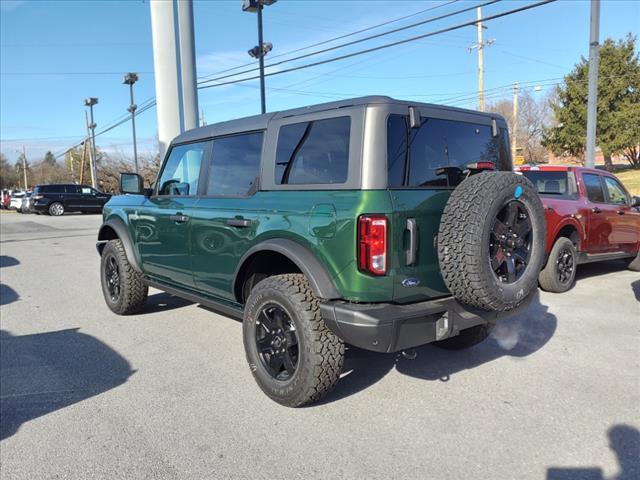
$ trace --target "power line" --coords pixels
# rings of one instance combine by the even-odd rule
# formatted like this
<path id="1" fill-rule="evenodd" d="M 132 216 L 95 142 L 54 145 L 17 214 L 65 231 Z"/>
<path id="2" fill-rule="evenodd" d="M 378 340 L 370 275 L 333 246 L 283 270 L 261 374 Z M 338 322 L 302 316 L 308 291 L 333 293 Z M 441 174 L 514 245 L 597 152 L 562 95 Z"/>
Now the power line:
<path id="1" fill-rule="evenodd" d="M 463 23 L 435 31 L 382 45 L 332 58 L 273 72 L 266 73 L 264 77 L 283 74 L 333 62 L 387 48 L 404 44 L 421 39 L 452 31 L 476 24 L 478 20 L 474 20 Z M 544 0 L 539 2 L 496 14 L 483 18 L 483 22 L 507 16 L 554 2 L 557 0 Z M 209 88 L 222 86 L 256 79 L 260 76 L 253 76 L 231 81 L 219 83 L 211 85 L 204 85 L 198 88 Z"/>
<path id="2" fill-rule="evenodd" d="M 0 75 L 7 76 L 44 76 L 67 75 L 117 75 L 121 76 L 123 72 L 118 72 L 1 72 Z M 139 73 L 148 74 L 154 74 L 154 72 L 152 71 L 139 72 Z"/>
<path id="3" fill-rule="evenodd" d="M 336 50 L 381 37 L 440 20 L 473 10 L 478 7 L 482 7 L 497 3 L 502 0 L 491 0 L 472 7 L 468 7 L 435 17 L 391 30 L 372 35 L 334 46 L 312 52 L 306 54 L 272 63 L 264 67 L 267 68 L 277 66 L 289 62 L 302 59 Z M 254 68 L 206 80 L 202 80 L 197 84 L 204 84 L 237 76 L 243 74 L 252 72 L 258 69 Z M 477 23 L 474 20 L 473 24 Z"/>
<path id="4" fill-rule="evenodd" d="M 365 28 L 325 40 L 309 45 L 271 56 L 272 59 L 281 57 L 326 44 L 371 30 L 412 17 L 455 3 L 460 0 L 451 0 L 442 4 L 435 6 L 401 17 L 382 23 Z M 253 61 L 248 63 L 216 72 L 200 77 L 199 80 L 203 80 L 211 77 L 217 75 L 249 66 L 255 65 Z"/>

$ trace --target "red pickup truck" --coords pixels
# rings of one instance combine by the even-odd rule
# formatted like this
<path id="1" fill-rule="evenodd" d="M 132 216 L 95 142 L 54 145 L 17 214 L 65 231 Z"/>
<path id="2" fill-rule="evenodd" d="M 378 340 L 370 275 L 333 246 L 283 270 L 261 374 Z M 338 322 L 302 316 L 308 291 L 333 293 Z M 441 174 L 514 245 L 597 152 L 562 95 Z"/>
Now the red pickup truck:
<path id="1" fill-rule="evenodd" d="M 547 224 L 546 263 L 539 276 L 540 287 L 544 290 L 558 293 L 566 291 L 573 285 L 577 265 L 601 260 L 626 259 L 630 269 L 640 272 L 640 197 L 632 197 L 614 175 L 605 171 L 581 167 L 549 166 L 523 166 L 514 169 L 529 179 L 535 185 L 544 205 Z"/>

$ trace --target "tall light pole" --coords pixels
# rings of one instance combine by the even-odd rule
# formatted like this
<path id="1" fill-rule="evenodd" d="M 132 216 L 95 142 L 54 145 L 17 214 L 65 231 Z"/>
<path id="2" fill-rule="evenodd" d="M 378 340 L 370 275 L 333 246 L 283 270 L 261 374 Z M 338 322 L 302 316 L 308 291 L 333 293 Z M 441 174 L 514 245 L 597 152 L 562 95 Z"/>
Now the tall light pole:
<path id="1" fill-rule="evenodd" d="M 135 168 L 135 172 L 139 173 L 138 161 L 137 156 L 136 132 L 135 121 L 135 113 L 137 106 L 134 102 L 133 85 L 137 82 L 138 78 L 138 74 L 130 72 L 125 75 L 123 79 L 123 84 L 129 85 L 130 93 L 130 105 L 127 110 L 131 113 L 132 128 L 133 138 L 133 148 Z"/>
<path id="2" fill-rule="evenodd" d="M 247 52 L 252 58 L 258 58 L 259 62 L 260 78 L 261 108 L 261 113 L 266 113 L 265 83 L 264 76 L 264 57 L 268 52 L 272 50 L 272 43 L 263 43 L 262 12 L 263 7 L 271 5 L 278 0 L 243 0 L 242 6 L 242 10 L 248 12 L 257 12 L 258 26 L 258 46 L 254 47 Z"/>
<path id="3" fill-rule="evenodd" d="M 515 83 L 514 81 L 513 94 L 512 131 L 511 130 L 512 140 L 512 159 L 515 160 L 517 151 L 517 145 L 518 109 L 518 98 L 519 86 L 517 80 Z"/>
<path id="4" fill-rule="evenodd" d="M 585 166 L 593 168 L 595 163 L 596 134 L 597 118 L 598 77 L 599 59 L 599 29 L 600 7 L 600 0 L 591 0 L 590 37 L 588 83 L 587 125 L 586 146 L 586 157 Z"/>
<path id="5" fill-rule="evenodd" d="M 468 48 L 469 54 L 475 49 L 477 49 L 478 57 L 478 110 L 483 112 L 485 108 L 484 87 L 484 66 L 483 57 L 484 47 L 489 46 L 495 43 L 495 39 L 489 39 L 485 41 L 483 39 L 483 29 L 488 28 L 482 24 L 482 11 L 479 6 L 477 9 L 477 43 Z"/>
<path id="6" fill-rule="evenodd" d="M 90 108 L 90 122 L 89 127 L 91 131 L 91 136 L 92 140 L 91 144 L 92 150 L 92 159 L 93 159 L 91 167 L 92 169 L 92 186 L 97 189 L 98 180 L 97 177 L 97 169 L 96 165 L 97 161 L 96 151 L 95 136 L 95 129 L 97 125 L 94 121 L 93 108 L 98 102 L 98 98 L 94 97 L 90 97 L 84 100 L 84 104 Z"/>

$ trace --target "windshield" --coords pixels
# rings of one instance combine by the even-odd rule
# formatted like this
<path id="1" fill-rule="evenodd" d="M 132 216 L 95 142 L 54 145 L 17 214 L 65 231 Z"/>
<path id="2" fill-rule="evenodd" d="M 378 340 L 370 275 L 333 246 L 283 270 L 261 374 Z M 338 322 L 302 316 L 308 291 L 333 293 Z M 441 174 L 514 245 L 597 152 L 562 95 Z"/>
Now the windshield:
<path id="1" fill-rule="evenodd" d="M 528 170 L 521 173 L 534 184 L 538 193 L 543 196 L 554 196 L 572 198 L 575 191 L 570 181 L 568 172 L 564 171 L 552 171 Z"/>

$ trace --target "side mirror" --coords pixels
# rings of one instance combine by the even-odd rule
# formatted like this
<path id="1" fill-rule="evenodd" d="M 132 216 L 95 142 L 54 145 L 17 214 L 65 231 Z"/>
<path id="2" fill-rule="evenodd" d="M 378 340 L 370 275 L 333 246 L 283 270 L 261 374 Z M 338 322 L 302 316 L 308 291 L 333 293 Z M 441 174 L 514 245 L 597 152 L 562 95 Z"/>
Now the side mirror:
<path id="1" fill-rule="evenodd" d="M 633 196 L 632 199 L 632 207 L 640 207 L 640 196 Z"/>
<path id="2" fill-rule="evenodd" d="M 124 194 L 141 194 L 144 192 L 143 185 L 143 181 L 142 177 L 138 174 L 132 173 L 120 173 L 120 192 Z"/>

